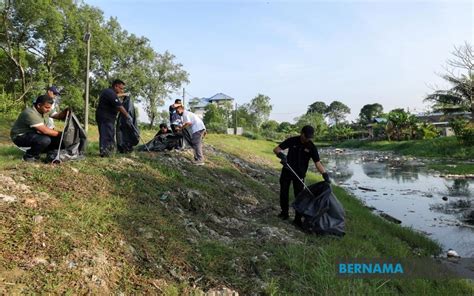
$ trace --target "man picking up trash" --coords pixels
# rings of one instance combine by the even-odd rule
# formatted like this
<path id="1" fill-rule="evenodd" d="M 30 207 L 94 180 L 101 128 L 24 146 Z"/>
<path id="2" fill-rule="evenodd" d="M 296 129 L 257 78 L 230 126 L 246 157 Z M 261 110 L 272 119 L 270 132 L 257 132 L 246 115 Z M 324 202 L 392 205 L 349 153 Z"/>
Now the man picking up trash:
<path id="1" fill-rule="evenodd" d="M 311 140 L 314 136 L 314 127 L 307 125 L 303 127 L 299 136 L 292 137 L 287 139 L 274 148 L 273 152 L 280 158 L 283 166 L 280 178 L 280 201 L 281 213 L 277 216 L 286 221 L 289 217 L 289 188 L 291 183 L 293 183 L 293 189 L 295 198 L 304 188 L 303 183 L 291 172 L 287 165 L 289 165 L 303 182 L 307 171 L 310 159 L 313 160 L 317 169 L 322 175 L 326 182 L 330 182 L 329 176 L 321 162 L 317 148 Z M 295 214 L 294 224 L 298 226 L 302 225 L 301 217 L 299 214 Z M 288 154 L 286 155 L 281 151 L 288 149 Z"/>
<path id="2" fill-rule="evenodd" d="M 20 147 L 30 147 L 23 156 L 23 160 L 29 162 L 39 161 L 40 153 L 54 149 L 58 149 L 60 140 L 61 132 L 55 130 L 48 127 L 49 119 L 48 114 L 51 110 L 54 100 L 46 95 L 42 95 L 37 98 L 33 106 L 25 109 L 19 116 L 12 127 L 10 135 L 13 142 Z M 54 117 L 57 119 L 65 119 L 66 116 L 69 109 L 65 109 Z"/>
<path id="3" fill-rule="evenodd" d="M 115 123 L 118 112 L 122 113 L 130 125 L 133 126 L 133 120 L 124 107 L 119 97 L 123 97 L 127 95 L 124 92 L 125 83 L 117 78 L 112 83 L 111 87 L 103 90 L 100 95 L 98 106 L 96 110 L 96 117 L 99 133 L 100 157 L 107 157 L 111 155 L 115 148 Z"/>
<path id="4" fill-rule="evenodd" d="M 177 113 L 183 117 L 183 125 L 182 127 L 183 131 L 186 127 L 190 126 L 192 130 L 191 143 L 194 151 L 194 155 L 195 165 L 205 165 L 204 160 L 202 146 L 202 140 L 206 133 L 206 129 L 204 124 L 202 120 L 195 114 L 189 111 L 185 111 L 183 106 L 181 105 L 177 107 Z"/>

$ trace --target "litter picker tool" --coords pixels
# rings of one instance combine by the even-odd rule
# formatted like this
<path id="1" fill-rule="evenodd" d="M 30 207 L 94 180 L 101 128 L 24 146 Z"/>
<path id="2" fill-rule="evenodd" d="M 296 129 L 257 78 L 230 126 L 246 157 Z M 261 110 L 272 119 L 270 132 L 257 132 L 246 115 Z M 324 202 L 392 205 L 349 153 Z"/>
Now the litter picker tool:
<path id="1" fill-rule="evenodd" d="M 140 134 L 138 130 L 133 124 L 132 122 L 129 122 L 130 125 L 137 134 L 140 140 L 145 147 L 148 152 L 151 152 L 148 147 L 146 143 L 144 141 L 140 135 Z"/>
<path id="2" fill-rule="evenodd" d="M 315 199 L 316 197 L 312 192 L 306 185 L 304 182 L 297 174 L 288 163 L 285 163 L 284 166 L 288 168 L 295 176 L 303 185 L 305 190 L 307 190 Z"/>
<path id="3" fill-rule="evenodd" d="M 68 125 L 69 125 L 68 118 L 69 120 L 70 111 L 67 111 L 65 120 L 66 124 L 62 133 L 61 134 L 60 142 L 59 144 L 58 151 L 56 157 L 52 160 L 52 164 L 59 164 L 62 162 L 60 158 L 60 154 L 62 142 L 63 140 L 64 134 Z"/>

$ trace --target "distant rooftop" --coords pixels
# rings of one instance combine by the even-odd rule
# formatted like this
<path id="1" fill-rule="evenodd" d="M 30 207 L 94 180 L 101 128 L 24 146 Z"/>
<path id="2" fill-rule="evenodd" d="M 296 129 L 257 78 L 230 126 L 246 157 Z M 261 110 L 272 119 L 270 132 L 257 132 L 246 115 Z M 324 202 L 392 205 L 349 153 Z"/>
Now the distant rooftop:
<path id="1" fill-rule="evenodd" d="M 198 108 L 205 108 L 209 103 L 214 102 L 230 100 L 228 101 L 234 101 L 235 99 L 225 94 L 221 93 L 218 93 L 213 96 L 209 98 L 199 98 L 199 102 L 193 107 Z"/>

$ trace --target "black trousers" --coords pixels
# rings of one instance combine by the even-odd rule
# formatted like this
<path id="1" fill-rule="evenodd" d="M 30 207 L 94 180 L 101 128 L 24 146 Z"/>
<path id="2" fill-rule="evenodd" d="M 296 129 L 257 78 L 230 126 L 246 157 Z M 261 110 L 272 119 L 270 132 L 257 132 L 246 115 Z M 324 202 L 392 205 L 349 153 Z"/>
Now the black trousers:
<path id="1" fill-rule="evenodd" d="M 288 214 L 289 210 L 289 189 L 292 182 L 293 184 L 293 190 L 295 198 L 299 193 L 303 191 L 304 187 L 303 185 L 296 177 L 292 172 L 287 169 L 283 168 L 281 173 L 280 180 L 280 204 L 281 210 L 283 214 Z M 299 216 L 294 218 L 297 219 L 300 215 L 296 215 Z M 304 182 L 304 178 L 303 179 Z"/>
<path id="2" fill-rule="evenodd" d="M 30 147 L 25 154 L 28 157 L 33 157 L 38 158 L 41 152 L 45 152 L 59 148 L 60 137 L 52 137 L 47 135 L 39 134 L 35 132 L 30 132 L 16 137 L 13 141 L 17 146 L 22 147 Z"/>
<path id="3" fill-rule="evenodd" d="M 99 137 L 100 155 L 104 156 L 108 156 L 114 151 L 115 147 L 115 119 L 96 117 L 97 125 L 98 123 Z"/>

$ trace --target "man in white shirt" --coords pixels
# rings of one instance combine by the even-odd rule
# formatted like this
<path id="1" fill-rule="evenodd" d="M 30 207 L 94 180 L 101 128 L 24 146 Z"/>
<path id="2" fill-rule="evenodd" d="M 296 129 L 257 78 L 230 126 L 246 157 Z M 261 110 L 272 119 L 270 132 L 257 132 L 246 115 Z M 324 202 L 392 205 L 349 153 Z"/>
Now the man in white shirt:
<path id="1" fill-rule="evenodd" d="M 204 165 L 204 160 L 202 148 L 202 139 L 206 133 L 206 129 L 204 124 L 200 117 L 193 113 L 188 111 L 185 111 L 183 106 L 181 105 L 176 108 L 177 114 L 183 117 L 183 129 L 189 126 L 191 127 L 192 131 L 191 143 L 194 151 L 194 159 L 196 165 Z"/>

